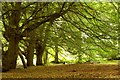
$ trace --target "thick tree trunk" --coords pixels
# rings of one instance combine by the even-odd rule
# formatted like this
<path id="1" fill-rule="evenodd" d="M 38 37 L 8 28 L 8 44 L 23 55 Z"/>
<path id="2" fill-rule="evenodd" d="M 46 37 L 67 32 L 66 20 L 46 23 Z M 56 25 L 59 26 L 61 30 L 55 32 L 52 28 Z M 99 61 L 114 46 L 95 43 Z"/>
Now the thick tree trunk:
<path id="1" fill-rule="evenodd" d="M 27 66 L 33 66 L 33 62 L 34 52 L 34 43 L 33 45 L 30 41 L 28 48 L 27 59 Z"/>
<path id="2" fill-rule="evenodd" d="M 43 65 L 42 58 L 43 53 L 39 53 L 41 54 L 37 54 L 37 58 L 36 65 Z"/>
<path id="3" fill-rule="evenodd" d="M 18 44 L 20 40 L 20 36 L 17 36 L 20 34 L 18 28 L 19 30 L 18 26 L 19 28 L 19 22 L 21 17 L 21 13 L 19 9 L 21 9 L 21 2 L 17 3 L 14 3 L 14 7 L 12 7 L 10 8 L 14 10 L 12 10 L 8 13 L 5 15 L 8 15 L 8 18 L 4 18 L 6 19 L 4 23 L 3 22 L 5 30 L 5 36 L 7 37 L 5 37 L 8 41 L 9 42 L 8 51 L 4 54 L 2 56 L 2 71 L 6 71 L 10 69 L 15 69 L 16 67 L 16 63 L 19 51 L 18 53 Z M 7 23 L 6 25 L 6 21 L 8 21 Z"/>
<path id="4" fill-rule="evenodd" d="M 2 59 L 3 57 L 2 62 L 2 70 L 3 72 L 8 70 L 11 69 L 15 69 L 16 67 L 16 63 L 18 55 L 18 45 L 19 41 L 15 36 L 11 36 L 9 39 L 9 43 L 8 50 L 4 55 L 3 53 Z"/>
<path id="5" fill-rule="evenodd" d="M 26 56 L 27 60 L 27 66 L 33 66 L 33 60 L 34 54 L 35 42 L 35 34 L 34 33 L 36 32 L 32 32 L 28 35 L 30 35 L 30 38 L 28 42 L 29 42 L 29 44 L 27 48 L 27 58 Z"/>
<path id="6" fill-rule="evenodd" d="M 36 57 L 37 55 L 36 65 L 43 65 L 42 58 L 44 50 L 44 49 L 40 43 L 38 41 L 38 44 L 36 46 Z"/>

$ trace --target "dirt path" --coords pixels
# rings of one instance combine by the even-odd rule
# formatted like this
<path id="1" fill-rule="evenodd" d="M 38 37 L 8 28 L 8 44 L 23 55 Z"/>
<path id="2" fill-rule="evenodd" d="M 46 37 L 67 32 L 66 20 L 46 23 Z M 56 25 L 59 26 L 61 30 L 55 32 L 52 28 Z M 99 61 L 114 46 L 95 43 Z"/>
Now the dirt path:
<path id="1" fill-rule="evenodd" d="M 26 69 L 22 69 L 10 70 L 10 71 L 6 73 L 2 73 L 2 77 L 5 78 L 118 78 L 118 77 L 120 78 L 119 70 L 118 69 L 118 65 L 110 65 L 94 64 L 69 64 L 71 65 L 67 64 L 69 65 L 63 65 L 47 66 L 38 66 L 30 67 Z"/>

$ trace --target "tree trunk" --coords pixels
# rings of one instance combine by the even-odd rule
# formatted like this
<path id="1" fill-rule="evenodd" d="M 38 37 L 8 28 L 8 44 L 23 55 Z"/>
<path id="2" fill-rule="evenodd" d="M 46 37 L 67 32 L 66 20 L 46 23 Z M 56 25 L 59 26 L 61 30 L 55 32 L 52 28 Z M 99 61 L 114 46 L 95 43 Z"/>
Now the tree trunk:
<path id="1" fill-rule="evenodd" d="M 37 55 L 36 65 L 43 65 L 42 58 L 44 50 L 40 43 L 38 42 L 37 41 L 38 44 L 36 46 L 36 57 Z"/>
<path id="2" fill-rule="evenodd" d="M 28 47 L 27 60 L 27 66 L 33 66 L 33 62 L 34 52 L 34 44 L 31 43 L 33 42 L 30 42 Z"/>
<path id="3" fill-rule="evenodd" d="M 3 57 L 2 62 L 2 71 L 5 72 L 3 71 L 8 71 L 10 69 L 15 69 L 16 67 L 16 63 L 18 55 L 18 45 L 19 41 L 15 36 L 11 36 L 9 39 L 9 43 L 8 50 L 4 55 L 3 53 L 2 59 Z"/>
<path id="4" fill-rule="evenodd" d="M 21 2 L 17 3 L 14 3 L 14 7 L 12 7 L 10 8 L 14 10 L 12 10 L 8 13 L 5 15 L 8 15 L 8 18 L 4 18 L 8 20 L 4 20 L 9 22 L 5 23 L 4 21 L 5 34 L 6 32 L 5 36 L 6 34 L 6 39 L 8 40 L 9 44 L 8 49 L 6 53 L 2 55 L 2 71 L 6 71 L 10 69 L 15 69 L 16 67 L 16 63 L 19 51 L 18 53 L 18 44 L 20 40 L 19 29 L 21 29 L 17 27 L 19 27 L 19 23 L 21 16 L 21 11 L 18 9 L 21 9 Z M 7 27 L 5 26 L 8 25 Z"/>
<path id="5" fill-rule="evenodd" d="M 43 53 L 39 53 L 41 54 L 37 54 L 37 58 L 36 65 L 43 65 L 42 61 L 42 57 Z"/>
<path id="6" fill-rule="evenodd" d="M 82 45 L 84 45 L 82 44 L 82 32 L 80 32 L 79 37 L 80 37 L 79 43 L 80 45 L 79 45 L 80 52 L 78 52 L 78 63 L 81 63 L 81 60 L 82 60 L 82 51 L 81 51 L 82 50 Z M 76 44 L 78 44 L 76 43 Z M 76 41 L 77 42 L 77 41 Z"/>
<path id="7" fill-rule="evenodd" d="M 56 43 L 55 45 L 55 63 L 59 63 L 58 60 L 58 47 Z"/>
<path id="8" fill-rule="evenodd" d="M 48 60 L 48 54 L 49 53 L 45 52 L 44 59 L 44 64 L 47 64 Z"/>
<path id="9" fill-rule="evenodd" d="M 28 38 L 30 38 L 28 42 L 29 44 L 27 48 L 27 58 L 26 56 L 27 60 L 27 66 L 33 66 L 33 60 L 34 54 L 35 42 L 35 32 L 33 30 L 30 34 L 29 32 L 30 37 Z"/>

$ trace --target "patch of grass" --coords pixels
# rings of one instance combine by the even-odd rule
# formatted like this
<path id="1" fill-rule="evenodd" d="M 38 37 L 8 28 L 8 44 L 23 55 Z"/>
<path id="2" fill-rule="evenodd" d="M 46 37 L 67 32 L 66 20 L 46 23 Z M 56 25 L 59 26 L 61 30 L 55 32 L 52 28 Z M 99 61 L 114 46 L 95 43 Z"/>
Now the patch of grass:
<path id="1" fill-rule="evenodd" d="M 118 60 L 112 60 L 108 61 L 103 61 L 99 64 L 114 64 L 118 65 Z"/>

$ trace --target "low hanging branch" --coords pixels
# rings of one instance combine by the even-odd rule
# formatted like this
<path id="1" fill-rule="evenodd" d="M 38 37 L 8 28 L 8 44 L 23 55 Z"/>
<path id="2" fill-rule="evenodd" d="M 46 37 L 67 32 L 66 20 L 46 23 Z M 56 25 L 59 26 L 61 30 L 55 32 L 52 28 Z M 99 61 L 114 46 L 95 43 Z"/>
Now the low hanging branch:
<path id="1" fill-rule="evenodd" d="M 96 43 L 93 37 L 96 35 L 92 35 L 86 32 L 86 30 L 87 30 L 89 29 L 84 30 L 84 29 L 80 27 L 76 24 L 62 16 L 63 19 L 71 24 L 81 31 L 88 35 L 93 41 L 95 45 L 96 45 L 106 52 L 108 52 L 108 50 L 106 50 L 100 45 Z"/>
<path id="2" fill-rule="evenodd" d="M 24 52 L 20 50 L 20 47 L 19 50 L 19 55 L 23 64 L 23 67 L 26 68 L 27 68 L 27 64 L 25 62 L 25 57 L 24 59 L 23 54 L 26 58 L 27 57 L 25 53 Z"/>
<path id="3" fill-rule="evenodd" d="M 67 9 L 65 10 L 61 10 L 59 13 L 55 13 L 51 15 L 46 18 L 43 18 L 45 19 L 39 22 L 37 22 L 33 24 L 28 27 L 22 32 L 20 36 L 25 36 L 25 34 L 30 32 L 38 27 L 43 24 L 47 22 L 50 22 L 55 20 L 61 16 L 66 14 L 70 9 L 74 3 L 75 2 L 71 3 Z M 63 7 L 61 8 L 63 9 Z M 63 5 L 64 5 L 64 4 L 63 3 Z"/>

